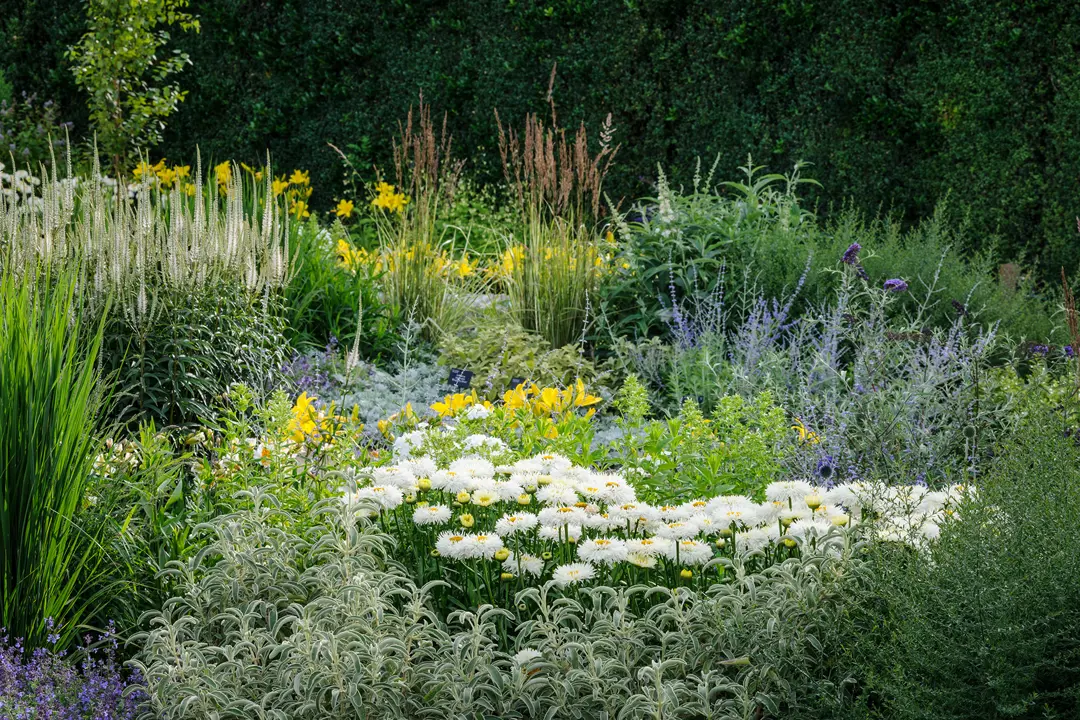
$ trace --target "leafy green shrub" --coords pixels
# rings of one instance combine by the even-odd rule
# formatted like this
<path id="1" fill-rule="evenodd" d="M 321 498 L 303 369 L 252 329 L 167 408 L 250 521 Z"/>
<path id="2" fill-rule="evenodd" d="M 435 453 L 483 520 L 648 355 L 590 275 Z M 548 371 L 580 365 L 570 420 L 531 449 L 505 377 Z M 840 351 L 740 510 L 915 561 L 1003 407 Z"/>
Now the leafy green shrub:
<path id="1" fill-rule="evenodd" d="M 0 425 L 0 528 L 4 539 L 0 547 L 0 623 L 9 633 L 38 648 L 55 633 L 64 647 L 79 633 L 78 624 L 91 612 L 95 597 L 85 589 L 99 571 L 100 547 L 90 528 L 83 526 L 77 513 L 83 502 L 93 461 L 94 437 L 103 398 L 96 368 L 102 328 L 89 326 L 79 317 L 82 306 L 76 295 L 78 286 L 72 274 L 63 275 L 53 284 L 7 271 L 0 280 L 0 403 L 5 421 Z"/>
<path id="2" fill-rule="evenodd" d="M 277 383 L 277 374 L 289 355 L 280 310 L 264 308 L 263 299 L 231 294 L 230 288 L 209 286 L 194 294 L 175 292 L 160 296 L 155 313 L 134 327 L 115 317 L 107 324 L 103 350 L 103 366 L 113 375 L 115 386 L 113 413 L 119 421 L 136 426 L 140 420 L 152 419 L 164 425 L 190 424 L 213 417 L 216 404 L 232 385 L 239 382 L 266 394 Z"/>
<path id="3" fill-rule="evenodd" d="M 160 142 L 165 121 L 174 111 L 186 95 L 176 83 L 166 84 L 166 79 L 180 71 L 191 59 L 182 49 L 166 53 L 164 47 L 170 38 L 168 27 L 177 25 L 183 30 L 199 30 L 199 21 L 185 10 L 190 0 L 150 0 L 146 2 L 132 3 L 125 0 L 87 0 L 87 31 L 69 53 L 76 83 L 88 94 L 90 117 L 102 148 L 118 175 L 126 170 L 134 150 Z"/>
<path id="4" fill-rule="evenodd" d="M 0 88 L 0 151 L 4 160 L 14 159 L 15 166 L 10 169 L 12 173 L 28 169 L 35 173 L 41 164 L 50 165 L 54 153 L 62 156 L 68 143 L 68 133 L 72 124 L 60 121 L 59 108 L 50 100 L 42 101 L 33 95 L 3 97 Z M 7 190 L 7 178 L 0 174 L 0 188 Z"/>
<path id="5" fill-rule="evenodd" d="M 567 345 L 554 349 L 540 336 L 527 331 L 511 319 L 499 314 L 479 318 L 477 326 L 454 335 L 445 336 L 440 343 L 439 363 L 447 367 L 467 369 L 474 373 L 473 385 L 481 395 L 492 401 L 511 388 L 511 381 L 525 381 L 542 386 L 569 386 L 579 378 L 594 390 L 603 383 L 607 373 L 588 359 L 577 345 Z"/>
<path id="6" fill-rule="evenodd" d="M 869 582 L 852 602 L 857 630 L 847 645 L 853 675 L 859 679 L 860 705 L 873 708 L 871 716 L 907 719 L 1074 718 L 1080 708 L 1080 593 L 1075 579 L 1080 571 L 1080 470 L 1073 418 L 1039 409 L 1001 448 L 995 463 L 979 485 L 977 498 L 959 511 L 959 520 L 944 525 L 939 543 L 926 555 L 882 550 L 874 554 Z"/>
<path id="7" fill-rule="evenodd" d="M 915 292 L 898 299 L 890 312 L 918 314 L 927 326 L 947 327 L 959 312 L 988 326 L 997 323 L 1012 337 L 1044 341 L 1060 331 L 1052 320 L 1048 301 L 1034 291 L 1030 277 L 1019 276 L 1015 285 L 1000 282 L 992 245 L 973 255 L 964 253 L 973 244 L 970 218 L 944 200 L 930 217 L 909 229 L 891 217 L 870 220 L 850 207 L 821 222 L 803 208 L 798 186 L 816 183 L 801 176 L 799 164 L 789 176 L 764 175 L 748 161 L 744 182 L 714 184 L 712 170 L 702 178 L 699 172 L 691 189 L 685 192 L 672 188 L 661 173 L 658 197 L 644 200 L 616 221 L 623 253 L 615 267 L 615 274 L 601 287 L 606 324 L 600 327 L 598 341 L 608 346 L 612 337 L 641 338 L 685 334 L 688 309 L 724 311 L 718 319 L 735 325 L 751 314 L 758 296 L 770 301 L 789 297 L 794 317 L 829 300 L 839 289 L 839 275 L 833 271 L 849 246 L 861 245 L 860 261 L 869 281 L 878 284 L 891 277 L 904 277 Z M 690 328 L 699 335 L 706 328 Z"/>
<path id="8" fill-rule="evenodd" d="M 392 342 L 392 327 L 378 292 L 379 276 L 372 264 L 358 263 L 351 268 L 343 266 L 337 244 L 340 240 L 348 243 L 346 230 L 337 223 L 328 230 L 318 230 L 314 223 L 307 223 L 294 236 L 292 276 L 283 297 L 288 336 L 294 348 L 305 350 L 325 345 L 333 337 L 346 347 L 356 346 L 361 358 L 380 359 L 390 351 Z M 360 338 L 355 338 L 359 328 Z"/>

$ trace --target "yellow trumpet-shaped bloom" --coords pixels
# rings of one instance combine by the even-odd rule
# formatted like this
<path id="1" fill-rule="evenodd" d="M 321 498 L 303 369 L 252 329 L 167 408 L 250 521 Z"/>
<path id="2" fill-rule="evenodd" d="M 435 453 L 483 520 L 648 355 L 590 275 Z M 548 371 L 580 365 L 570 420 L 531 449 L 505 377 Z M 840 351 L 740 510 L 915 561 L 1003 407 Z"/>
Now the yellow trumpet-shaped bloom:
<path id="1" fill-rule="evenodd" d="M 431 405 L 431 409 L 440 415 L 440 417 L 452 417 L 462 410 L 475 403 L 477 399 L 475 390 L 470 394 L 458 393 L 445 396 L 444 400 Z"/>

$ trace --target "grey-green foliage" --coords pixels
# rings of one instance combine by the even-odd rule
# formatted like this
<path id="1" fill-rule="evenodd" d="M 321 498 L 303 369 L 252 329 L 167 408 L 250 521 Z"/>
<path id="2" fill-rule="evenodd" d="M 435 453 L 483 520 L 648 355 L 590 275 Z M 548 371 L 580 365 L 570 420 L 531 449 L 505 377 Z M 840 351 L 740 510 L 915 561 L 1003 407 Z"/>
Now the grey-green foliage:
<path id="1" fill-rule="evenodd" d="M 253 509 L 217 518 L 207 526 L 215 540 L 188 564 L 171 566 L 176 595 L 149 618 L 149 630 L 133 639 L 139 650 L 135 664 L 145 676 L 151 699 L 145 718 L 273 718 L 283 720 L 342 718 L 753 718 L 775 716 L 811 697 L 835 695 L 839 686 L 831 668 L 829 649 L 840 625 L 837 599 L 860 566 L 849 557 L 791 559 L 760 574 L 747 574 L 738 563 L 727 569 L 733 579 L 702 595 L 687 590 L 586 588 L 564 594 L 550 585 L 529 589 L 519 596 L 518 616 L 486 606 L 439 617 L 430 610 L 429 595 L 453 591 L 436 582 L 418 589 L 393 562 L 390 540 L 335 501 L 316 508 L 322 524 L 304 538 L 290 531 L 290 519 L 267 494 L 253 490 Z M 529 647 L 542 655 L 520 664 L 512 653 Z"/>
<path id="2" fill-rule="evenodd" d="M 450 391 L 447 385 L 447 369 L 429 362 L 415 360 L 405 364 L 399 364 L 385 370 L 369 363 L 361 363 L 350 372 L 338 407 L 350 412 L 355 406 L 362 422 L 373 428 L 378 420 L 390 417 L 410 404 L 415 412 L 422 416 L 431 414 L 429 406 Z"/>

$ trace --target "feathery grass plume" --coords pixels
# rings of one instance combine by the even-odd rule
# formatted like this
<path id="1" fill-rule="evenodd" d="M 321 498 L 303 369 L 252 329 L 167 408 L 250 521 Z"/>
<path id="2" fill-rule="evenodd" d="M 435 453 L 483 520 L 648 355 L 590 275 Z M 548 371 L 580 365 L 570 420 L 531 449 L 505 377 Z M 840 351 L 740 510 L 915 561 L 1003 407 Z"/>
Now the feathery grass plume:
<path id="1" fill-rule="evenodd" d="M 445 115 L 440 130 L 436 132 L 430 109 L 421 96 L 417 113 L 411 108 L 393 147 L 396 187 L 381 182 L 377 189 L 379 193 L 372 203 L 377 210 L 376 225 L 385 265 L 382 281 L 387 303 L 396 317 L 414 316 L 423 324 L 425 336 L 432 340 L 453 329 L 467 309 L 464 296 L 479 279 L 472 271 L 468 258 L 459 260 L 452 240 L 448 240 L 437 219 L 452 203 L 464 164 L 452 156 L 452 142 Z"/>
<path id="2" fill-rule="evenodd" d="M 70 643 L 94 601 L 93 593 L 84 593 L 84 588 L 94 580 L 102 546 L 79 525 L 76 514 L 82 503 L 93 463 L 94 431 L 102 404 L 95 365 L 102 338 L 102 326 L 81 321 L 76 274 L 70 268 L 50 282 L 46 277 L 5 272 L 0 280 L 0 401 L 4 419 L 0 427 L 0 550 L 0 623 L 12 636 L 24 638 L 31 647 Z"/>
<path id="3" fill-rule="evenodd" d="M 504 127 L 496 111 L 500 154 L 506 180 L 519 209 L 517 231 L 508 237 L 504 253 L 505 281 L 512 311 L 524 328 L 542 335 L 555 349 L 571 343 L 581 337 L 587 322 L 587 302 L 603 271 L 606 257 L 595 226 L 601 214 L 602 182 L 618 149 L 611 146 L 613 131 L 610 115 L 605 122 L 600 150 L 591 156 L 584 124 L 579 127 L 571 143 L 566 130 L 558 127 L 553 101 L 551 105 L 552 127 L 546 127 L 536 114 L 527 115 L 523 135 Z"/>

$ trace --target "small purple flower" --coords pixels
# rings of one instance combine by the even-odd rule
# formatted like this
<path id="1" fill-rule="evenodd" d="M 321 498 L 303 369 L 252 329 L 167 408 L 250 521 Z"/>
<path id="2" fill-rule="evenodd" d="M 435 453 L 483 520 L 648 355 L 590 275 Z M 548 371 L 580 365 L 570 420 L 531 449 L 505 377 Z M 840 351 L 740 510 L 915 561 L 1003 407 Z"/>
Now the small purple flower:
<path id="1" fill-rule="evenodd" d="M 1042 344 L 1035 344 L 1030 347 L 1030 352 L 1034 355 L 1045 356 L 1049 354 L 1050 350 L 1049 346 Z"/>
<path id="2" fill-rule="evenodd" d="M 1071 345 L 1066 345 L 1063 349 L 1065 355 L 1069 358 L 1072 358 L 1076 355 Z"/>
<path id="3" fill-rule="evenodd" d="M 857 242 L 853 242 L 844 253 L 842 257 L 842 262 L 849 265 L 856 265 L 858 262 L 858 255 L 861 250 L 861 245 Z"/>
<path id="4" fill-rule="evenodd" d="M 904 292 L 908 290 L 908 285 L 904 280 L 896 278 L 885 280 L 884 289 L 889 292 L 900 293 Z"/>

